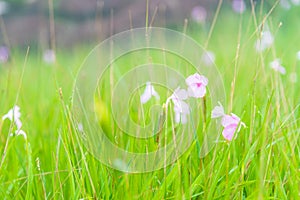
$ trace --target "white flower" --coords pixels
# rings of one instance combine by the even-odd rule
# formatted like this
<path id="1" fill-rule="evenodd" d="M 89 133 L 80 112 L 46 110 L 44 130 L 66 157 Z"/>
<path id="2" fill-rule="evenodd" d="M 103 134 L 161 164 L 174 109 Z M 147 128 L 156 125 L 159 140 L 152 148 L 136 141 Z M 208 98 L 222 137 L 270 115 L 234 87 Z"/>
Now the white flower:
<path id="1" fill-rule="evenodd" d="M 191 75 L 186 79 L 186 83 L 188 86 L 188 95 L 191 97 L 197 98 L 201 98 L 205 96 L 206 92 L 206 87 L 208 83 L 208 79 L 204 76 L 201 75 L 197 73 L 196 73 L 192 75 Z"/>
<path id="2" fill-rule="evenodd" d="M 270 63 L 270 67 L 275 71 L 277 71 L 282 74 L 286 74 L 286 70 L 285 69 L 281 64 L 281 60 L 280 59 L 276 59 Z"/>
<path id="3" fill-rule="evenodd" d="M 217 106 L 213 109 L 211 114 L 211 118 L 216 118 L 223 117 L 225 114 L 224 109 L 220 102 L 219 101 L 219 106 Z"/>
<path id="4" fill-rule="evenodd" d="M 56 55 L 54 50 L 50 49 L 46 49 L 48 50 L 45 50 L 43 54 L 43 58 L 44 62 L 48 64 L 52 64 L 55 63 L 56 59 Z"/>
<path id="5" fill-rule="evenodd" d="M 19 130 L 19 129 L 15 131 L 15 135 L 17 136 L 22 135 L 26 141 L 27 138 L 27 135 L 26 134 L 23 130 Z"/>
<path id="6" fill-rule="evenodd" d="M 188 114 L 190 113 L 190 109 L 188 104 L 185 102 L 181 100 L 177 99 L 175 99 L 174 101 L 173 99 L 174 107 L 174 111 L 177 113 Z"/>
<path id="7" fill-rule="evenodd" d="M 274 38 L 272 34 L 269 30 L 267 30 L 262 32 L 261 39 L 258 39 L 256 42 L 255 47 L 257 51 L 257 52 L 261 52 L 270 47 L 271 47 L 274 41 Z"/>
<path id="8" fill-rule="evenodd" d="M 8 48 L 5 46 L 0 46 L 0 63 L 4 63 L 8 62 L 10 54 L 10 52 L 9 48 Z"/>
<path id="9" fill-rule="evenodd" d="M 20 130 L 22 126 L 22 122 L 20 120 L 21 113 L 20 112 L 20 107 L 16 105 L 11 109 L 9 110 L 7 114 L 5 114 L 2 118 L 2 120 L 8 119 L 16 124 L 18 130 Z"/>
<path id="10" fill-rule="evenodd" d="M 15 136 L 22 135 L 26 141 L 27 137 L 26 133 L 22 130 L 21 131 L 22 123 L 20 119 L 21 115 L 20 111 L 20 107 L 16 105 L 11 109 L 9 110 L 7 114 L 5 114 L 2 118 L 3 122 L 6 119 L 8 119 L 13 122 L 14 122 L 17 128 L 17 129 L 13 135 L 11 132 L 10 136 L 17 135 Z"/>
<path id="11" fill-rule="evenodd" d="M 175 121 L 178 125 L 178 123 L 186 124 L 187 122 L 187 117 L 190 113 L 190 109 L 188 104 L 186 102 L 179 100 L 175 100 L 173 101 L 174 103 L 174 109 L 175 117 Z"/>
<path id="12" fill-rule="evenodd" d="M 204 23 L 206 19 L 207 15 L 207 13 L 204 7 L 200 6 L 197 6 L 193 8 L 191 13 L 191 17 L 195 22 L 200 23 Z"/>
<path id="13" fill-rule="evenodd" d="M 150 82 L 147 82 L 146 85 L 146 87 L 143 94 L 140 97 L 140 101 L 143 105 L 144 104 L 149 101 L 152 96 L 154 96 L 158 101 L 160 98 L 160 97 L 153 87 Z"/>
<path id="14" fill-rule="evenodd" d="M 287 10 L 288 10 L 292 7 L 291 6 L 288 0 L 280 0 L 280 3 L 281 7 Z"/>
<path id="15" fill-rule="evenodd" d="M 245 0 L 233 0 L 232 2 L 232 6 L 233 10 L 237 13 L 243 13 L 246 9 L 246 5 L 244 1 Z"/>
<path id="16" fill-rule="evenodd" d="M 297 6 L 300 5 L 300 0 L 291 0 L 292 3 Z"/>
<path id="17" fill-rule="evenodd" d="M 188 120 L 187 117 L 189 115 L 177 112 L 175 112 L 175 123 L 180 124 L 178 123 L 185 124 L 186 124 Z"/>
<path id="18" fill-rule="evenodd" d="M 167 101 L 167 105 L 170 99 L 171 99 L 174 105 L 175 121 L 178 125 L 178 123 L 186 124 L 187 122 L 187 115 L 191 114 L 190 113 L 190 109 L 189 106 L 184 100 L 188 99 L 188 94 L 186 90 L 182 89 L 181 90 L 179 86 L 168 99 Z"/>
<path id="19" fill-rule="evenodd" d="M 176 88 L 170 98 L 171 99 L 174 101 L 175 100 L 184 100 L 188 99 L 188 94 L 186 90 L 182 89 L 181 90 L 179 86 L 178 88 Z"/>

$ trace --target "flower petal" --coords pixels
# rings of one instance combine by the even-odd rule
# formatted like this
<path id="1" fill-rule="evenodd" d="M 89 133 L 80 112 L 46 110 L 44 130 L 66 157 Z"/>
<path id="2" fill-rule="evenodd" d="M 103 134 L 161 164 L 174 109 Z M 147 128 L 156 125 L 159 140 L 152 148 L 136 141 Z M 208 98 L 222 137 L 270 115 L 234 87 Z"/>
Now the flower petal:
<path id="1" fill-rule="evenodd" d="M 178 88 L 176 88 L 171 97 L 172 101 L 173 99 L 186 100 L 188 98 L 188 94 L 186 90 L 182 89 L 181 90 L 179 86 Z"/>
<path id="2" fill-rule="evenodd" d="M 216 107 L 212 110 L 211 114 L 211 118 L 218 118 L 224 116 L 225 114 L 223 106 L 219 103 L 219 106 L 214 106 Z"/>
<path id="3" fill-rule="evenodd" d="M 208 84 L 208 79 L 204 76 L 201 75 L 197 73 L 196 73 L 192 75 L 191 75 L 186 78 L 186 84 L 189 86 L 196 84 L 201 84 L 205 86 Z"/>
<path id="4" fill-rule="evenodd" d="M 183 114 L 178 112 L 175 112 L 175 123 L 177 124 L 181 123 L 182 124 L 186 124 L 187 122 L 187 114 Z"/>
<path id="5" fill-rule="evenodd" d="M 204 97 L 206 93 L 206 89 L 205 86 L 198 87 L 196 86 L 192 86 L 188 88 L 188 95 L 191 97 L 198 98 L 202 98 Z"/>
<path id="6" fill-rule="evenodd" d="M 20 130 L 22 126 L 22 121 L 21 123 L 20 119 L 16 119 L 15 121 L 16 127 L 17 125 L 17 130 Z"/>
<path id="7" fill-rule="evenodd" d="M 182 124 L 186 124 L 188 120 L 187 118 L 187 114 L 181 114 L 181 122 Z"/>
<path id="8" fill-rule="evenodd" d="M 10 121 L 14 121 L 19 120 L 19 119 L 21 115 L 20 111 L 20 107 L 16 105 L 11 109 L 9 110 L 7 114 L 5 114 L 2 118 L 2 120 L 9 119 Z"/>
<path id="9" fill-rule="evenodd" d="M 178 113 L 183 113 L 188 114 L 190 113 L 190 109 L 189 105 L 185 102 L 180 100 L 175 100 L 173 101 L 174 105 L 174 111 Z"/>
<path id="10" fill-rule="evenodd" d="M 15 134 L 16 136 L 21 135 L 23 136 L 26 141 L 27 137 L 26 133 L 22 130 L 18 130 L 14 132 L 16 133 Z"/>
<path id="11" fill-rule="evenodd" d="M 276 59 L 270 63 L 270 67 L 275 71 L 277 71 L 282 74 L 285 74 L 286 72 L 285 68 L 282 66 L 281 65 L 281 61 L 280 59 Z"/>
<path id="12" fill-rule="evenodd" d="M 222 118 L 222 122 L 221 122 L 223 127 L 225 128 L 230 125 L 238 125 L 240 121 L 240 117 L 239 119 L 236 115 L 232 114 L 233 115 L 226 115 Z"/>
<path id="13" fill-rule="evenodd" d="M 143 94 L 140 97 L 140 102 L 143 104 L 147 103 L 153 95 L 158 101 L 160 98 L 160 97 L 153 87 L 150 82 L 147 82 L 146 85 L 146 87 Z"/>
<path id="14" fill-rule="evenodd" d="M 231 124 L 233 125 L 230 125 L 224 128 L 223 132 L 222 133 L 223 136 L 226 140 L 231 141 L 233 137 L 236 130 L 237 126 L 236 124 Z"/>

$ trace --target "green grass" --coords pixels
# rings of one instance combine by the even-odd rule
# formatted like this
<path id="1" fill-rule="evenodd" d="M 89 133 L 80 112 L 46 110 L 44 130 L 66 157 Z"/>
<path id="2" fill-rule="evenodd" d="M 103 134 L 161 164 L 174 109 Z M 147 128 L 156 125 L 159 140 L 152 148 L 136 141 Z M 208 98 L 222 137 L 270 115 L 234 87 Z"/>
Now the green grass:
<path id="1" fill-rule="evenodd" d="M 290 82 L 289 75 L 293 72 L 300 76 L 300 61 L 296 61 L 296 53 L 300 48 L 299 34 L 300 30 L 299 6 L 286 12 L 277 7 L 269 16 L 267 10 L 262 13 L 256 8 L 257 14 L 245 13 L 242 17 L 230 12 L 222 7 L 207 47 L 216 53 L 216 64 L 222 75 L 227 96 L 228 105 L 223 105 L 229 110 L 240 116 L 247 126 L 238 133 L 237 139 L 229 143 L 221 142 L 214 146 L 207 156 L 199 159 L 197 145 L 192 145 L 180 159 L 165 169 L 147 173 L 129 174 L 118 171 L 104 165 L 89 153 L 76 134 L 76 128 L 70 114 L 72 90 L 77 71 L 90 48 L 84 47 L 73 50 L 58 50 L 57 63 L 53 66 L 48 66 L 42 62 L 40 52 L 31 49 L 27 58 L 25 51 L 14 49 L 11 62 L 0 66 L 0 116 L 4 115 L 15 103 L 21 107 L 23 129 L 27 134 L 27 141 L 22 137 L 8 137 L 11 129 L 9 121 L 0 121 L 0 199 L 156 199 L 298 199 L 300 195 L 300 134 L 299 126 L 300 84 Z M 263 21 L 264 15 L 275 38 L 274 46 L 262 53 L 255 53 L 254 44 L 258 34 L 256 25 Z M 187 33 L 201 44 L 206 43 L 210 26 L 202 27 L 190 22 Z M 281 58 L 287 71 L 287 75 L 280 75 L 269 68 L 269 62 L 277 57 Z M 135 150 L 135 144 L 142 149 L 148 143 L 134 143 L 129 144 L 128 150 Z M 128 59 L 117 61 L 121 63 L 137 64 L 136 60 L 132 60 Z M 119 142 L 124 147 L 131 139 L 124 137 Z M 167 62 L 176 65 L 182 64 L 172 57 Z M 115 77 L 119 76 L 122 71 L 114 67 Z M 109 119 L 106 125 L 110 128 L 116 125 Z M 112 135 L 120 133 L 116 130 L 108 133 Z M 151 144 L 151 148 L 157 148 L 156 143 Z M 109 85 L 105 90 L 109 95 Z M 203 130 L 198 130 L 199 136 Z M 278 27 L 280 21 L 283 25 Z M 133 116 L 136 120 L 140 117 Z"/>

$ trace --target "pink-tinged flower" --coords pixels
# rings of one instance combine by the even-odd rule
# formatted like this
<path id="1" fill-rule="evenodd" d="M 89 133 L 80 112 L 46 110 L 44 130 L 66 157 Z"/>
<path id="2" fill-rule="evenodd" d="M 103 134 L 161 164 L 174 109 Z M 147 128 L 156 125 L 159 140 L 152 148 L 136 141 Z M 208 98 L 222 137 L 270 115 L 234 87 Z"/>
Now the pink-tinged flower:
<path id="1" fill-rule="evenodd" d="M 240 14 L 244 12 L 246 9 L 246 5 L 244 1 L 245 0 L 233 0 L 232 3 L 232 8 L 236 13 L 240 13 Z"/>
<path id="2" fill-rule="evenodd" d="M 189 106 L 184 100 L 188 99 L 188 95 L 187 91 L 178 87 L 168 99 L 166 104 L 168 104 L 171 99 L 174 105 L 175 121 L 178 125 L 179 123 L 186 124 L 187 122 L 187 117 L 190 113 L 190 109 Z"/>
<path id="3" fill-rule="evenodd" d="M 211 114 L 211 118 L 217 118 L 222 117 L 221 123 L 224 128 L 222 132 L 223 137 L 228 141 L 230 141 L 233 139 L 235 132 L 239 132 L 240 131 L 240 127 L 237 126 L 241 125 L 244 126 L 246 125 L 242 122 L 241 121 L 239 117 L 232 113 L 230 115 L 226 115 L 224 112 L 224 108 L 223 107 L 219 102 L 219 106 L 217 106 L 213 109 Z"/>
<path id="4" fill-rule="evenodd" d="M 233 139 L 234 133 L 235 133 L 238 126 L 240 122 L 240 118 L 234 114 L 232 112 L 231 115 L 227 115 L 223 116 L 222 121 L 221 123 L 224 128 L 222 134 L 225 139 L 229 141 L 231 141 Z"/>
<path id="5" fill-rule="evenodd" d="M 151 98 L 153 95 L 158 101 L 160 98 L 160 97 L 157 92 L 156 92 L 154 88 L 150 82 L 147 82 L 146 85 L 146 87 L 143 94 L 140 97 L 140 102 L 143 104 L 147 103 Z"/>
<path id="6" fill-rule="evenodd" d="M 275 71 L 277 71 L 282 74 L 286 74 L 286 70 L 285 69 L 281 64 L 281 60 L 280 59 L 276 59 L 270 63 L 270 67 Z"/>
<path id="7" fill-rule="evenodd" d="M 204 23 L 206 19 L 207 15 L 207 12 L 204 7 L 200 6 L 197 6 L 193 8 L 191 13 L 191 17 L 195 22 L 200 23 Z"/>
<path id="8" fill-rule="evenodd" d="M 201 60 L 204 64 L 208 66 L 212 66 L 215 62 L 215 54 L 211 51 L 205 51 L 202 56 L 201 59 Z"/>
<path id="9" fill-rule="evenodd" d="M 2 118 L 3 122 L 6 119 L 8 119 L 16 124 L 18 130 L 20 130 L 22 126 L 22 122 L 20 120 L 21 113 L 20 112 L 20 107 L 16 105 L 11 109 L 9 110 L 7 114 L 5 114 Z"/>
<path id="10" fill-rule="evenodd" d="M 274 41 L 274 38 L 272 34 L 269 30 L 268 30 L 261 32 L 261 38 L 257 40 L 255 44 L 255 49 L 256 47 L 257 52 L 261 52 L 271 47 Z"/>
<path id="11" fill-rule="evenodd" d="M 6 63 L 8 61 L 9 57 L 9 53 L 10 53 L 8 48 L 4 46 L 1 46 L 0 49 L 0 63 Z"/>
<path id="12" fill-rule="evenodd" d="M 52 64 L 56 62 L 56 56 L 55 51 L 51 49 L 46 49 L 48 50 L 45 50 L 43 54 L 43 58 L 44 62 L 48 64 Z"/>
<path id="13" fill-rule="evenodd" d="M 206 92 L 206 87 L 208 83 L 208 79 L 204 76 L 201 75 L 197 73 L 196 73 L 192 75 L 191 75 L 186 79 L 186 83 L 188 86 L 188 95 L 191 97 L 197 98 L 201 98 L 205 96 Z"/>

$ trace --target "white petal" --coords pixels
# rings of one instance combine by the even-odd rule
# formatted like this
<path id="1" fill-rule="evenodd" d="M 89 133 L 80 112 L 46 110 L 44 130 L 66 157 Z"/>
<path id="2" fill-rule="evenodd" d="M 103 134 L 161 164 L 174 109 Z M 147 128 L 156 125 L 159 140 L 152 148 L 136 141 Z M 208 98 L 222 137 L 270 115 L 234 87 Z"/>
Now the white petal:
<path id="1" fill-rule="evenodd" d="M 14 132 L 16 133 L 15 134 L 16 136 L 21 135 L 23 136 L 26 141 L 27 137 L 26 133 L 22 130 L 18 130 Z"/>
<path id="2" fill-rule="evenodd" d="M 204 23 L 206 19 L 207 15 L 207 12 L 204 7 L 200 6 L 197 6 L 193 8 L 191 14 L 191 18 L 196 22 L 200 23 Z"/>
<path id="3" fill-rule="evenodd" d="M 300 0 L 291 0 L 292 3 L 297 6 L 300 5 Z"/>
<path id="4" fill-rule="evenodd" d="M 188 120 L 187 117 L 187 115 L 185 114 L 181 114 L 181 122 L 182 124 L 186 124 Z"/>
<path id="5" fill-rule="evenodd" d="M 186 124 L 188 120 L 187 118 L 187 114 L 183 114 L 181 113 L 175 112 L 175 123 L 177 124 L 181 123 L 182 124 Z"/>
<path id="6" fill-rule="evenodd" d="M 149 81 L 148 83 L 147 81 L 146 86 L 144 93 L 140 96 L 140 100 L 142 104 L 144 104 L 149 101 L 152 96 L 154 96 L 158 101 L 160 98 L 160 97 L 153 87 Z"/>
<path id="7" fill-rule="evenodd" d="M 188 98 L 188 94 L 186 90 L 182 89 L 181 90 L 179 86 L 178 88 L 176 88 L 171 97 L 172 100 L 177 99 L 182 100 L 186 100 Z"/>
<path id="8" fill-rule="evenodd" d="M 262 37 L 262 41 L 264 44 L 265 45 L 268 47 L 269 47 L 273 44 L 274 40 L 274 38 L 271 32 L 269 31 L 265 31 L 261 34 L 263 34 Z"/>
<path id="9" fill-rule="evenodd" d="M 160 98 L 159 94 L 155 91 L 155 90 L 153 86 L 152 87 L 151 93 L 153 97 L 154 96 L 158 101 Z"/>
<path id="10" fill-rule="evenodd" d="M 18 119 L 16 119 L 15 122 L 16 125 L 18 130 L 20 130 L 22 126 L 22 122 Z"/>
<path id="11" fill-rule="evenodd" d="M 2 119 L 3 121 L 8 118 L 8 119 L 12 120 L 10 119 L 8 114 L 6 114 L 2 116 Z"/>
<path id="12" fill-rule="evenodd" d="M 255 49 L 256 47 L 257 52 L 261 52 L 270 47 L 271 47 L 274 41 L 274 38 L 272 34 L 269 30 L 267 30 L 262 32 L 262 36 L 261 39 L 258 39 L 255 44 Z"/>
<path id="13" fill-rule="evenodd" d="M 7 114 L 2 117 L 2 120 L 8 119 L 12 121 L 15 121 L 19 119 L 21 115 L 20 112 L 20 107 L 16 105 L 11 109 L 9 110 Z"/>
<path id="14" fill-rule="evenodd" d="M 277 71 L 282 74 L 285 74 L 286 72 L 285 68 L 282 66 L 281 65 L 281 61 L 280 59 L 276 59 L 270 63 L 270 67 L 275 71 Z"/>
<path id="15" fill-rule="evenodd" d="M 189 114 L 190 112 L 190 108 L 189 106 L 186 102 L 179 100 L 175 101 L 173 101 L 174 105 L 174 110 L 175 112 Z"/>
<path id="16" fill-rule="evenodd" d="M 147 103 L 150 99 L 151 97 L 152 96 L 147 93 L 143 93 L 140 97 L 140 102 L 143 104 Z"/>
<path id="17" fill-rule="evenodd" d="M 232 2 L 232 6 L 233 10 L 237 13 L 243 13 L 246 9 L 246 5 L 244 1 L 242 0 L 233 0 Z"/>
<path id="18" fill-rule="evenodd" d="M 191 75 L 186 78 L 186 84 L 189 86 L 196 84 L 203 84 L 205 87 L 208 83 L 208 79 L 204 76 L 201 75 L 197 73 L 196 73 L 192 75 Z"/>
<path id="19" fill-rule="evenodd" d="M 290 4 L 289 1 L 285 0 L 280 0 L 280 3 L 281 7 L 287 10 L 288 10 L 292 7 L 291 6 Z"/>
<path id="20" fill-rule="evenodd" d="M 219 106 L 217 106 L 212 110 L 211 114 L 211 118 L 216 118 L 223 117 L 225 114 L 223 106 L 219 103 Z"/>
<path id="21" fill-rule="evenodd" d="M 179 124 L 181 120 L 181 114 L 179 112 L 175 112 L 175 123 Z"/>
<path id="22" fill-rule="evenodd" d="M 56 55 L 54 50 L 48 49 L 49 50 L 45 50 L 43 54 L 43 58 L 44 62 L 48 64 L 52 64 L 55 63 L 56 59 Z"/>
<path id="23" fill-rule="evenodd" d="M 280 72 L 282 74 L 286 74 L 286 71 L 284 67 L 283 66 L 279 66 L 278 68 L 278 72 Z"/>
<path id="24" fill-rule="evenodd" d="M 199 87 L 195 86 L 190 86 L 188 89 L 188 94 L 190 97 L 199 98 L 203 98 L 205 96 L 206 92 L 206 88 L 203 86 Z"/>

